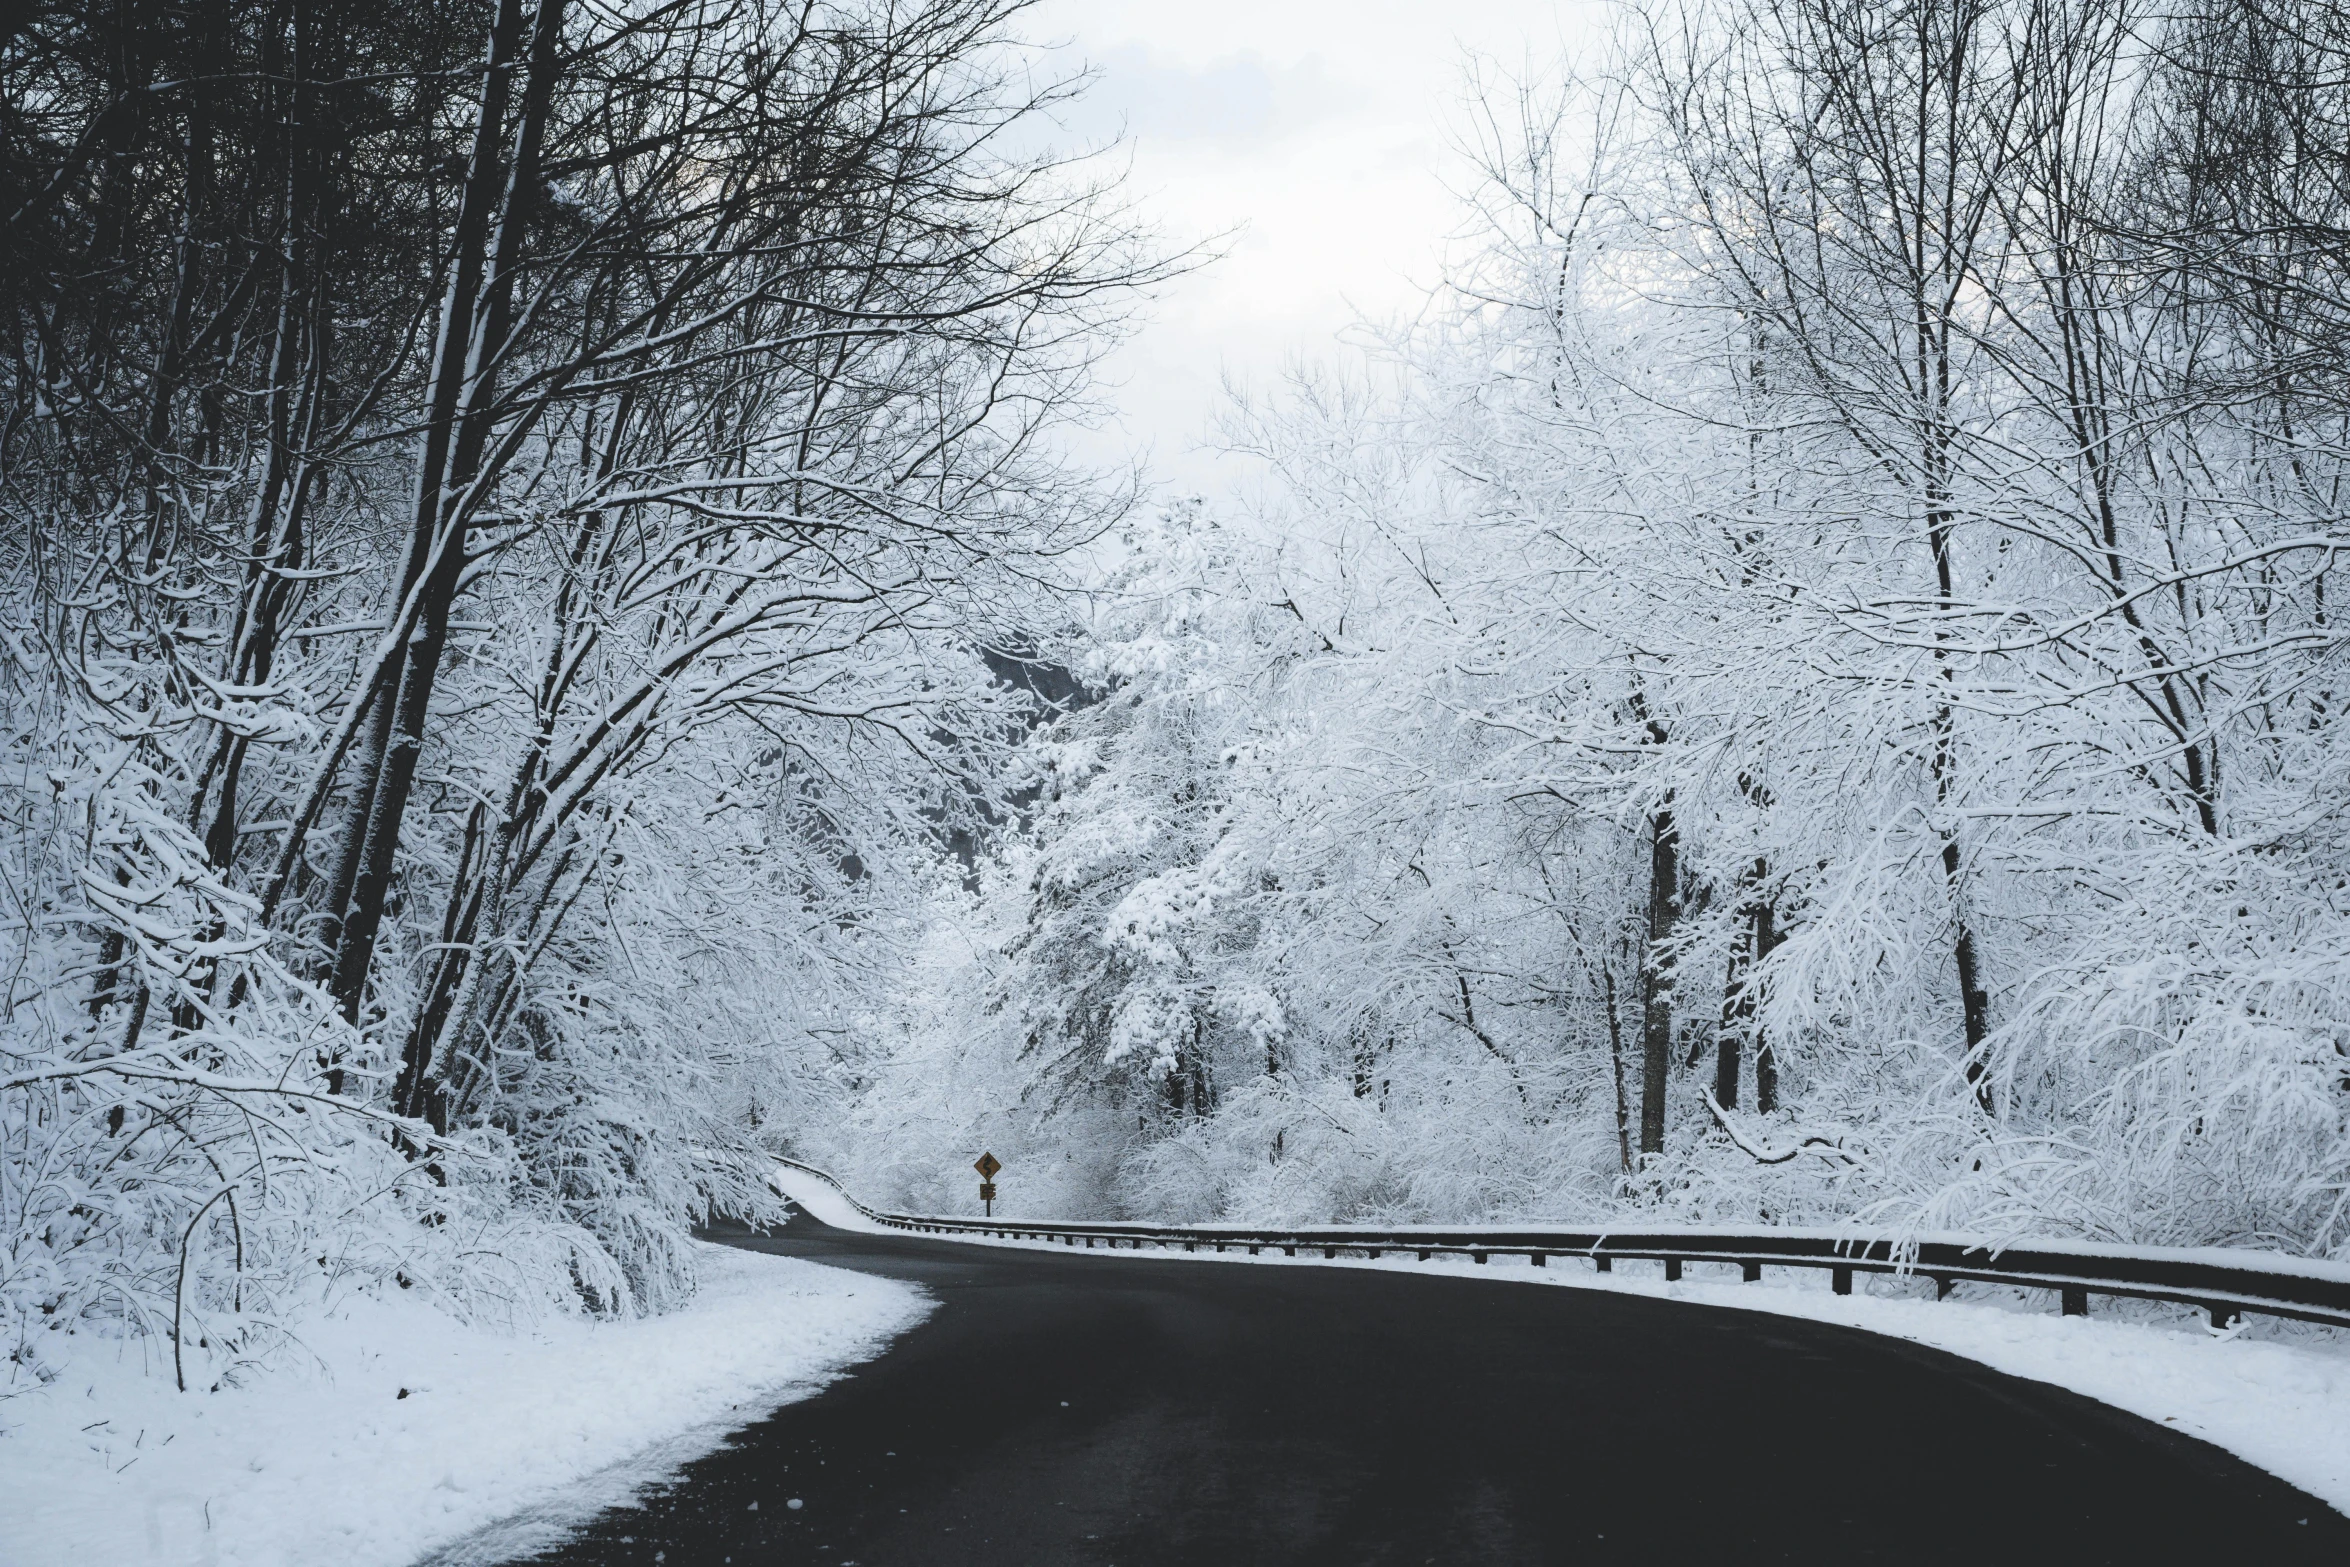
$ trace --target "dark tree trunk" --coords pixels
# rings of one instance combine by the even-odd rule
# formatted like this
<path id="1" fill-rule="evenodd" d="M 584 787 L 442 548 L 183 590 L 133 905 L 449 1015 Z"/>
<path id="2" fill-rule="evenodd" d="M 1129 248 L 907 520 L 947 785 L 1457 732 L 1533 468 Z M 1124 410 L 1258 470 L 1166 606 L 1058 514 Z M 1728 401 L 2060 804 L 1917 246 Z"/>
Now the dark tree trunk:
<path id="1" fill-rule="evenodd" d="M 1752 998 L 1745 988 L 1745 979 L 1752 964 L 1751 927 L 1735 937 L 1726 967 L 1722 1013 L 1718 1034 L 1714 1092 L 1715 1101 L 1724 1109 L 1734 1109 L 1738 1106 L 1742 1056 L 1743 1033 L 1751 1018 Z"/>
<path id="2" fill-rule="evenodd" d="M 1661 1153 L 1664 1146 L 1667 1088 L 1671 1063 L 1673 1020 L 1671 992 L 1672 966 L 1666 949 L 1679 914 L 1678 837 L 1669 795 L 1651 818 L 1646 944 L 1641 968 L 1642 1030 L 1640 1150 L 1643 1154 Z"/>
<path id="3" fill-rule="evenodd" d="M 1714 1095 L 1723 1109 L 1736 1109 L 1740 1099 L 1740 1080 L 1746 1043 L 1750 1036 L 1755 1037 L 1759 1103 L 1764 1096 L 1761 1084 L 1764 1049 L 1754 1020 L 1759 998 L 1753 986 L 1754 970 L 1775 943 L 1772 914 L 1767 892 L 1768 862 L 1760 857 L 1740 879 L 1749 896 L 1740 911 L 1741 926 L 1735 936 L 1728 961 L 1718 1042 Z M 1775 1080 L 1769 1097 L 1775 1100 Z"/>
<path id="4" fill-rule="evenodd" d="M 1952 889 L 1954 912 L 1954 959 L 1961 996 L 1962 1018 L 1966 1044 L 1965 1076 L 1985 1114 L 1994 1113 L 1995 1103 L 1983 1046 L 1989 1031 L 1989 999 L 1981 982 L 1973 932 L 1959 901 L 1962 878 L 1962 857 L 1959 843 L 1953 835 L 1944 839 L 1942 857 L 1946 878 Z"/>
<path id="5" fill-rule="evenodd" d="M 396 684 L 378 696 L 382 747 L 375 756 L 362 829 L 344 840 L 359 853 L 340 926 L 331 987 L 346 1017 L 356 1020 L 389 889 L 404 815 L 425 735 L 429 709 L 464 563 L 464 496 L 477 482 L 493 416 L 494 362 L 507 329 L 522 233 L 538 178 L 537 157 L 552 95 L 562 0 L 540 0 L 510 161 L 500 170 L 508 62 L 518 52 L 521 30 L 520 0 L 503 0 L 490 47 L 482 113 L 459 224 L 458 253 L 436 351 L 432 426 L 428 429 L 404 584 L 412 584 L 419 600 Z"/>
<path id="6" fill-rule="evenodd" d="M 286 160 L 282 204 L 278 217 L 278 295 L 264 404 L 262 471 L 248 527 L 252 547 L 237 624 L 225 669 L 232 684 L 265 685 L 275 665 L 278 640 L 293 581 L 287 574 L 302 566 L 300 495 L 310 480 L 307 462 L 296 458 L 298 446 L 306 454 L 321 386 L 324 350 L 309 332 L 321 313 L 314 292 L 319 268 L 305 265 L 304 234 L 317 231 L 317 193 L 326 173 L 328 124 L 313 124 L 309 74 L 320 67 L 311 45 L 310 8 L 296 0 L 289 14 L 282 157 Z M 220 779 L 205 837 L 209 859 L 225 869 L 233 862 L 238 839 L 239 788 L 249 740 L 224 731 L 215 758 Z M 195 803 L 200 810 L 205 796 L 199 787 Z"/>
<path id="7" fill-rule="evenodd" d="M 1629 1122 L 1630 1118 L 1624 1071 L 1624 1050 L 1615 978 L 1611 967 L 1602 966 L 1610 1044 L 1615 1105 L 1615 1120 L 1621 1170 L 1628 1175 L 1633 1167 Z"/>
<path id="8" fill-rule="evenodd" d="M 1942 828 L 1941 859 L 1953 920 L 1953 953 L 1960 993 L 1965 1044 L 1964 1072 L 1984 1113 L 1991 1114 L 1995 1107 L 1982 1047 L 1988 1032 L 1988 996 L 1982 985 L 1973 932 L 1967 918 L 1963 850 L 1955 825 Z M 1956 618 L 1952 540 L 1956 518 L 1945 476 L 1949 467 L 1947 432 L 1938 432 L 1929 452 L 1928 535 L 1940 606 L 1946 618 Z M 1946 699 L 1935 711 L 1932 765 L 1937 805 L 1947 808 L 1957 794 L 1955 706 Z M 1954 688 L 1955 678 L 1947 646 L 1948 624 L 1937 625 L 1934 658 L 1944 691 Z M 1947 406 L 1948 365 L 1940 360 L 1942 406 Z"/>
<path id="9" fill-rule="evenodd" d="M 1775 1052 L 1765 1031 L 1757 1027 L 1755 1035 L 1756 1110 L 1765 1115 L 1775 1112 L 1779 1099 L 1779 1072 Z M 1782 938 L 1776 927 L 1774 907 L 1767 897 L 1757 899 L 1752 909 L 1752 949 L 1755 961 L 1759 963 L 1777 946 Z"/>

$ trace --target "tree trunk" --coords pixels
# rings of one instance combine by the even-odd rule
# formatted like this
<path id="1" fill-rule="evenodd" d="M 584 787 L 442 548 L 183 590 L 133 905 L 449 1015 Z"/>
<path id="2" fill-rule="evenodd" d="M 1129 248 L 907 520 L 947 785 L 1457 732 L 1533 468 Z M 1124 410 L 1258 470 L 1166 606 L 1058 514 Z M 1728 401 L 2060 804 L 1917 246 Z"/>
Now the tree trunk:
<path id="1" fill-rule="evenodd" d="M 1612 968 L 1602 965 L 1606 1010 L 1610 1041 L 1615 1101 L 1615 1120 L 1621 1171 L 1628 1176 L 1633 1167 L 1629 1125 L 1629 1111 L 1624 1072 L 1623 1043 L 1616 989 Z"/>
<path id="2" fill-rule="evenodd" d="M 1936 424 L 1927 446 L 1926 520 L 1940 613 L 1935 626 L 1933 658 L 1945 696 L 1934 711 L 1932 769 L 1937 807 L 1948 808 L 1956 792 L 1955 676 L 1947 644 L 1956 614 L 1953 549 L 1956 512 L 1951 495 L 1949 433 L 1945 422 Z M 1967 919 L 1962 848 L 1957 825 L 1946 821 L 1941 827 L 1941 861 L 1953 920 L 1953 954 L 1960 994 L 1965 1045 L 1964 1072 L 1984 1113 L 1993 1114 L 1994 1104 L 1982 1047 L 1988 1032 L 1988 998 L 1981 982 L 1973 932 Z M 1946 353 L 1934 356 L 1935 411 L 1939 420 L 1949 405 L 1949 361 Z M 1932 341 L 1922 312 L 1919 325 L 1920 343 Z"/>
<path id="3" fill-rule="evenodd" d="M 1777 1110 L 1779 1097 L 1779 1073 L 1775 1054 L 1766 1031 L 1758 1027 L 1755 1031 L 1756 1108 L 1758 1113 L 1768 1115 Z M 1757 898 L 1752 908 L 1752 960 L 1758 964 L 1779 944 L 1782 937 L 1775 924 L 1775 911 L 1769 898 Z"/>
<path id="4" fill-rule="evenodd" d="M 1640 1152 L 1645 1155 L 1663 1152 L 1666 1120 L 1666 1096 L 1671 1060 L 1673 1020 L 1671 993 L 1672 967 L 1665 944 L 1672 936 L 1679 911 L 1677 830 L 1669 794 L 1651 818 L 1646 942 L 1641 969 L 1642 1021 L 1642 1071 L 1640 1117 Z"/>
<path id="5" fill-rule="evenodd" d="M 345 845 L 359 854 L 352 871 L 337 873 L 348 885 L 331 986 L 346 1018 L 356 1020 L 388 892 L 405 810 L 423 743 L 432 696 L 464 563 L 465 496 L 475 485 L 493 416 L 495 363 L 508 324 L 521 236 L 537 181 L 537 157 L 552 94 L 562 0 L 541 0 L 531 38 L 522 112 L 502 180 L 498 153 L 505 117 L 505 84 L 521 32 L 520 0 L 502 0 L 485 74 L 484 102 L 460 217 L 458 251 L 436 351 L 431 421 L 418 486 L 414 530 L 403 578 L 418 598 L 397 684 L 378 696 L 381 747 L 374 757 L 362 831 L 346 832 Z"/>
<path id="6" fill-rule="evenodd" d="M 1742 1035 L 1752 1015 L 1752 998 L 1745 988 L 1745 980 L 1752 966 L 1751 925 L 1735 938 L 1726 965 L 1721 1020 L 1717 1036 L 1717 1054 L 1714 1088 L 1715 1101 L 1724 1109 L 1734 1109 L 1738 1106 L 1742 1055 Z"/>
<path id="7" fill-rule="evenodd" d="M 1728 962 L 1717 1051 L 1715 1099 L 1725 1110 L 1737 1108 L 1740 1098 L 1740 1079 L 1747 1038 L 1754 1037 L 1759 1108 L 1767 1110 L 1776 1105 L 1775 1061 L 1766 1069 L 1767 1048 L 1754 1021 L 1759 998 L 1754 987 L 1754 971 L 1776 943 L 1773 915 L 1767 893 L 1768 861 L 1759 857 L 1739 881 L 1750 894 L 1739 912 L 1742 926 L 1734 938 Z M 1768 1090 L 1763 1086 L 1767 1070 L 1771 1082 Z"/>
<path id="8" fill-rule="evenodd" d="M 306 329 L 319 313 L 303 258 L 303 234 L 318 227 L 315 216 L 325 127 L 310 124 L 307 73 L 313 69 L 308 6 L 295 0 L 287 29 L 290 46 L 283 155 L 287 164 L 278 229 L 278 297 L 265 402 L 263 469 L 246 529 L 252 545 L 237 626 L 224 667 L 231 684 L 265 685 L 274 667 L 283 613 L 290 601 L 288 573 L 302 565 L 301 494 L 311 478 L 307 456 L 321 385 L 324 346 L 311 340 L 308 369 L 303 364 Z M 232 864 L 238 840 L 238 795 L 248 738 L 223 730 L 216 756 L 220 780 L 205 838 L 209 859 L 224 869 Z M 195 801 L 200 810 L 205 800 L 200 787 Z"/>

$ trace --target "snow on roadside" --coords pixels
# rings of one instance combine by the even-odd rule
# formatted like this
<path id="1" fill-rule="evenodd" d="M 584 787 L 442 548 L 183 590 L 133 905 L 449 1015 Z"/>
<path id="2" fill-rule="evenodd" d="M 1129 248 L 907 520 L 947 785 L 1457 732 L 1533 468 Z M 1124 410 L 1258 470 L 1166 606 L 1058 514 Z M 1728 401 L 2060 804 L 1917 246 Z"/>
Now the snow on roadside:
<path id="1" fill-rule="evenodd" d="M 2350 1515 L 2350 1332 L 2288 1328 L 2293 1338 L 2252 1338 L 2240 1328 L 2218 1335 L 2198 1324 L 2057 1315 L 2045 1293 L 1960 1285 L 1985 1298 L 1932 1301 L 1898 1293 L 1931 1288 L 1917 1282 L 1857 1278 L 1853 1296 L 1835 1296 L 1824 1271 L 1773 1268 L 1757 1285 L 1729 1281 L 1728 1270 L 1690 1264 L 1683 1282 L 1665 1283 L 1660 1265 L 1622 1262 L 1604 1276 L 1575 1259 L 1557 1258 L 1545 1269 L 1497 1252 L 1484 1267 L 1465 1257 L 1324 1259 L 1146 1250 L 1114 1255 L 1222 1265 L 1338 1267 L 1451 1275 L 1487 1281 L 1611 1291 L 1803 1318 L 1897 1337 L 1965 1357 L 2018 1377 L 2057 1385 L 2210 1442 Z M 974 1244 L 1068 1251 L 1050 1243 L 981 1237 Z"/>
<path id="2" fill-rule="evenodd" d="M 836 1185 L 812 1171 L 796 1165 L 776 1164 L 770 1172 L 770 1184 L 820 1223 L 839 1229 L 863 1233 L 899 1233 L 890 1227 L 867 1218 Z"/>
<path id="3" fill-rule="evenodd" d="M 633 1323 L 557 1322 L 523 1338 L 473 1331 L 418 1300 L 356 1297 L 310 1327 L 303 1341 L 322 1369 L 309 1377 L 287 1371 L 220 1393 L 177 1393 L 168 1368 L 143 1369 L 140 1345 L 96 1342 L 52 1384 L 0 1400 L 0 1564 L 6 1567 L 317 1567 L 400 1567 L 488 1525 L 558 1500 L 587 1481 L 599 1501 L 626 1489 L 722 1443 L 728 1431 L 817 1390 L 846 1366 L 872 1356 L 931 1309 L 922 1292 L 902 1283 L 723 1246 L 699 1246 L 703 1290 L 686 1309 Z"/>

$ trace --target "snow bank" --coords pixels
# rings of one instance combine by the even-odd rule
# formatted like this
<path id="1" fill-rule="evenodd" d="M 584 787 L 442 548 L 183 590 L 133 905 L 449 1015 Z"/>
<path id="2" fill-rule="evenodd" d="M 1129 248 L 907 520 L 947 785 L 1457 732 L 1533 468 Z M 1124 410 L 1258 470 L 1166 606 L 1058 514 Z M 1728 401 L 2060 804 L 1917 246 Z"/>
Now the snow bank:
<path id="1" fill-rule="evenodd" d="M 820 1388 L 845 1366 L 871 1356 L 930 1309 L 920 1291 L 901 1283 L 727 1247 L 696 1244 L 704 1287 L 688 1308 L 658 1318 L 616 1323 L 560 1322 L 520 1339 L 471 1330 L 417 1300 L 355 1297 L 311 1323 L 303 1337 L 313 1374 L 279 1373 L 240 1390 L 178 1394 L 165 1364 L 141 1363 L 163 1345 L 93 1341 L 54 1383 L 0 1401 L 0 1563 L 8 1567 L 215 1567 L 399 1567 L 493 1523 L 532 1511 L 548 1527 L 605 1501 L 722 1442 L 728 1431 Z"/>
<path id="2" fill-rule="evenodd" d="M 901 1233 L 867 1217 L 831 1179 L 805 1167 L 779 1163 L 772 1168 L 770 1184 L 820 1223 L 848 1231 L 867 1233 Z"/>
<path id="3" fill-rule="evenodd" d="M 2047 1292 L 1960 1285 L 1980 1298 L 1936 1302 L 1898 1294 L 1931 1286 L 1863 1275 L 1851 1296 L 1836 1296 L 1822 1270 L 1772 1269 L 1761 1283 L 1739 1284 L 1729 1269 L 1692 1263 L 1683 1282 L 1666 1283 L 1660 1265 L 1619 1260 L 1610 1275 L 1563 1257 L 1538 1270 L 1524 1258 L 1496 1255 L 1482 1267 L 1464 1257 L 1340 1259 L 1122 1250 L 1114 1256 L 1216 1265 L 1340 1267 L 1467 1276 L 1486 1281 L 1614 1291 L 1810 1319 L 1895 1336 L 1978 1361 L 2002 1372 L 2063 1387 L 2211 1442 L 2350 1515 L 2350 1333 L 2291 1327 L 2292 1340 L 2247 1337 L 2242 1325 L 2221 1334 L 2190 1321 L 2181 1325 L 2056 1314 Z M 1050 1243 L 980 1238 L 972 1244 L 1068 1250 Z"/>

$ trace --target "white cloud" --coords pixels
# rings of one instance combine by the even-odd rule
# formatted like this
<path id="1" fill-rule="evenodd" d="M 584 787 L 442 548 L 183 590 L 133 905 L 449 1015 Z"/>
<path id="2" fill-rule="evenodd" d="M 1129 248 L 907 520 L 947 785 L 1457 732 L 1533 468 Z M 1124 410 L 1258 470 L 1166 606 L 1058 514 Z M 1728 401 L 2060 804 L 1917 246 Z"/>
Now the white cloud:
<path id="1" fill-rule="evenodd" d="M 1323 355 L 1357 315 L 1385 317 L 1415 308 L 1436 278 L 1443 242 L 1460 218 L 1444 179 L 1468 52 L 1549 63 L 1602 28 L 1604 0 L 1456 0 L 1445 8 L 1371 0 L 1193 0 L 1047 0 L 1034 17 L 1034 35 L 1069 40 L 1064 60 L 1088 62 L 1100 75 L 1094 91 L 1064 119 L 1071 137 L 1098 141 L 1124 129 L 1131 139 L 1134 191 L 1145 214 L 1178 241 L 1231 233 L 1225 258 L 1172 288 L 1138 338 L 1113 360 L 1120 420 L 1100 438 L 1100 456 L 1147 445 L 1162 476 L 1186 488 L 1219 488 L 1217 464 L 1193 450 L 1221 401 L 1223 375 L 1261 383 L 1294 358 Z"/>
<path id="2" fill-rule="evenodd" d="M 1100 73 L 1100 81 L 1062 120 L 1083 139 L 1107 139 L 1121 133 L 1156 144 L 1197 141 L 1217 144 L 1229 154 L 1290 136 L 1348 110 L 1349 100 L 1319 57 L 1282 64 L 1248 52 L 1202 64 L 1189 61 L 1147 42 L 1129 41 L 1086 56 Z"/>

